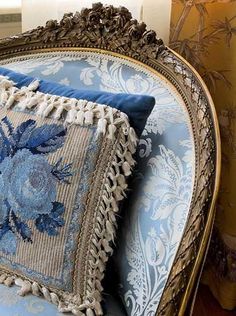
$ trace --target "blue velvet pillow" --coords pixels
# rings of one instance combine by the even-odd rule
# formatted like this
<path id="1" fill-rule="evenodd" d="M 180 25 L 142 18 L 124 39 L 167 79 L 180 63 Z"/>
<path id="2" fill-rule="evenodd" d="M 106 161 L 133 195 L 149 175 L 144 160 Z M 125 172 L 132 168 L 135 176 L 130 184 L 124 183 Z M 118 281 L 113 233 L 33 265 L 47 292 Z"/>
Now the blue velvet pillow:
<path id="1" fill-rule="evenodd" d="M 63 85 L 49 81 L 44 80 L 40 80 L 38 91 L 45 93 L 79 99 L 83 99 L 97 103 L 104 104 L 108 105 L 121 111 L 127 114 L 129 118 L 130 124 L 136 131 L 137 136 L 140 136 L 145 126 L 146 121 L 152 110 L 155 104 L 155 98 L 151 96 L 144 95 L 126 94 L 122 93 L 116 94 L 100 91 L 83 90 L 79 90 Z M 9 77 L 9 79 L 15 82 L 18 89 L 24 86 L 28 86 L 35 78 L 22 74 L 18 73 L 2 67 L 0 67 L 0 75 Z"/>

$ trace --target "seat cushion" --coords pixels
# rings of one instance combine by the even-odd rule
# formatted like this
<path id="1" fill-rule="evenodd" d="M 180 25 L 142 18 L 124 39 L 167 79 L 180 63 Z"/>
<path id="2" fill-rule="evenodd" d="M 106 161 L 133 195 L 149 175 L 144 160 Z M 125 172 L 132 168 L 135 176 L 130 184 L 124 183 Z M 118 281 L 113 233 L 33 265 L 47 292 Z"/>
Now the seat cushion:
<path id="1" fill-rule="evenodd" d="M 24 297 L 17 295 L 18 288 L 14 286 L 9 288 L 0 284 L 0 315 L 3 316 L 66 316 L 64 315 L 72 316 L 72 313 L 64 314 L 58 312 L 57 307 L 53 304 L 41 298 L 32 295 L 28 295 Z M 104 298 L 104 304 L 105 316 L 125 316 L 126 314 L 123 306 L 121 302 L 116 298 L 110 295 L 106 295 Z"/>

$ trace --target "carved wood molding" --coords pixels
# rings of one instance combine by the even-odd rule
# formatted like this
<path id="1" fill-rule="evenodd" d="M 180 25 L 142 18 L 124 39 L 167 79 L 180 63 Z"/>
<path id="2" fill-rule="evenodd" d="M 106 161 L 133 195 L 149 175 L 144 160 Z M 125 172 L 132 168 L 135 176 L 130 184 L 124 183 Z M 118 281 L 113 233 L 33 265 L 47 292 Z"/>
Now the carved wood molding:
<path id="1" fill-rule="evenodd" d="M 212 101 L 199 75 L 192 70 L 180 57 L 171 51 L 167 50 L 161 56 L 163 63 L 171 69 L 175 75 L 176 82 L 183 87 L 178 87 L 173 83 L 185 99 L 186 96 L 189 100 L 186 103 L 190 117 L 195 141 L 195 178 L 194 191 L 188 218 L 181 242 L 174 261 L 160 302 L 156 316 L 190 315 L 186 312 L 186 299 L 189 300 L 195 284 L 200 272 L 203 262 L 208 241 L 210 237 L 215 211 L 214 206 L 219 188 L 220 166 L 220 140 L 218 124 Z M 186 314 L 182 314 L 184 310 Z"/>
<path id="2" fill-rule="evenodd" d="M 116 8 L 112 6 L 104 6 L 100 3 L 95 3 L 90 9 L 86 8 L 81 11 L 74 14 L 70 13 L 65 14 L 60 22 L 53 20 L 48 21 L 45 27 L 41 26 L 35 29 L 13 37 L 0 40 L 0 55 L 8 53 L 15 53 L 24 50 L 27 43 L 27 48 L 31 47 L 35 48 L 56 47 L 97 47 L 127 55 L 138 59 L 141 55 L 143 59 L 148 58 L 156 58 L 165 48 L 162 40 L 156 38 L 156 32 L 147 30 L 145 23 L 138 23 L 137 20 L 133 19 L 130 12 L 124 7 Z M 6 51 L 6 45 L 8 48 Z"/>

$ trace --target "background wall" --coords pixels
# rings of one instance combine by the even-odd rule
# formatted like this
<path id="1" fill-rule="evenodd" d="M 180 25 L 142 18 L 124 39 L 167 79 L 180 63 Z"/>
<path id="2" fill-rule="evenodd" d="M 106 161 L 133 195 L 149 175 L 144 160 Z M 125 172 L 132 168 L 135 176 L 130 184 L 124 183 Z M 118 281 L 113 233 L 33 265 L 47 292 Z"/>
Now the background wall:
<path id="1" fill-rule="evenodd" d="M 222 169 L 221 186 L 217 206 L 217 212 L 216 221 L 211 244 L 209 250 L 208 258 L 203 280 L 210 288 L 214 295 L 225 309 L 232 309 L 236 307 L 236 192 L 236 115 L 236 104 L 235 100 L 236 90 L 236 0 L 173 0 L 171 24 L 170 46 L 188 60 L 199 72 L 209 88 L 215 104 L 220 124 L 222 145 Z"/>
<path id="2" fill-rule="evenodd" d="M 21 21 L 21 9 L 20 5 L 21 5 L 20 1 L 8 0 L 2 1 L 4 0 L 0 0 L 0 38 L 1 38 L 17 34 L 17 33 L 21 33 L 22 28 Z"/>
<path id="3" fill-rule="evenodd" d="M 49 1 L 45 0 L 22 0 L 22 29 L 25 31 L 36 27 L 39 25 L 44 25 L 47 20 L 52 19 L 61 19 L 65 12 L 73 12 L 80 11 L 84 7 L 91 7 L 93 2 L 98 2 L 98 0 L 58 0 Z M 115 6 L 126 6 L 132 13 L 133 17 L 139 20 L 143 20 L 147 24 L 148 28 L 154 29 L 157 33 L 159 37 L 163 39 L 167 44 L 169 39 L 170 22 L 171 0 L 99 0 L 101 2 L 105 4 L 111 4 Z M 37 14 L 32 14 L 32 12 L 37 12 Z"/>

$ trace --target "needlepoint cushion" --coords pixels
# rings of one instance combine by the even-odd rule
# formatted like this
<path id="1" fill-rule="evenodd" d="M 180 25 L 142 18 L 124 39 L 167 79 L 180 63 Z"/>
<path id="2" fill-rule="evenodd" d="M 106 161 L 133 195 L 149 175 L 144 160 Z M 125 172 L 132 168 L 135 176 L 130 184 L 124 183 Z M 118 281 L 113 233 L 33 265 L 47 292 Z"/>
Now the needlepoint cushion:
<path id="1" fill-rule="evenodd" d="M 117 109 L 127 114 L 129 118 L 130 124 L 135 130 L 137 135 L 140 136 L 145 126 L 147 119 L 151 112 L 155 104 L 155 98 L 151 96 L 147 95 L 143 95 L 120 93 L 115 93 L 117 94 L 102 91 L 80 90 L 76 89 L 57 83 L 45 80 L 39 80 L 39 85 L 37 91 L 45 93 L 79 99 L 83 99 L 94 102 L 108 105 Z M 35 78 L 19 73 L 13 71 L 2 67 L 0 67 L 0 75 L 7 76 L 11 80 L 12 80 L 16 83 L 16 87 L 21 88 L 28 85 L 35 80 Z"/>
<path id="2" fill-rule="evenodd" d="M 125 114 L 111 107 L 82 100 L 65 98 L 33 91 L 39 82 L 30 83 L 29 87 L 17 88 L 13 82 L 2 75 L 0 81 L 0 248 L 0 283 L 10 286 L 14 284 L 20 286 L 19 295 L 30 293 L 44 297 L 58 306 L 60 312 L 71 312 L 76 315 L 102 315 L 101 303 L 102 281 L 104 274 L 105 264 L 112 251 L 112 243 L 115 233 L 116 219 L 115 215 L 118 210 L 118 203 L 124 196 L 124 192 L 127 187 L 126 178 L 131 172 L 134 162 L 132 155 L 135 151 L 137 140 L 136 135 Z"/>

